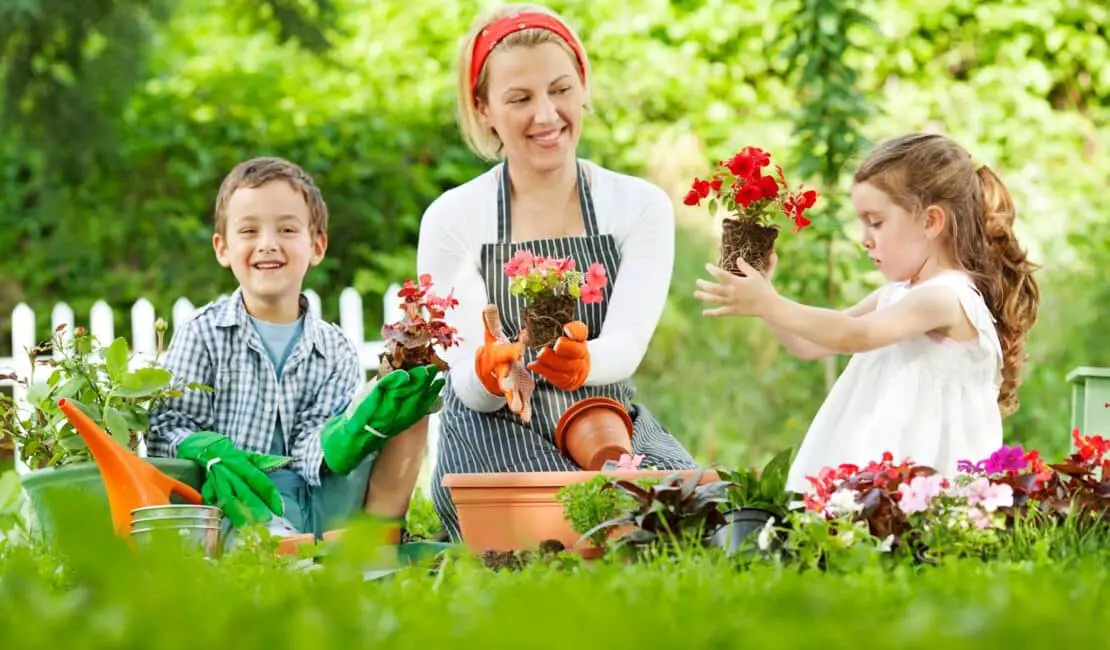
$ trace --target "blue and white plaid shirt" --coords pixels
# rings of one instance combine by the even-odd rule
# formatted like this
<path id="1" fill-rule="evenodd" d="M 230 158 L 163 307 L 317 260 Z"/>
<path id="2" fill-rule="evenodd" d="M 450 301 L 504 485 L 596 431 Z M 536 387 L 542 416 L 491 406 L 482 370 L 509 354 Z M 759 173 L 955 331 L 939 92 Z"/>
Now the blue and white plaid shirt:
<path id="1" fill-rule="evenodd" d="M 344 412 L 366 378 L 356 348 L 339 327 L 314 317 L 303 294 L 300 301 L 304 320 L 303 333 L 288 357 L 279 383 L 270 359 L 244 307 L 239 289 L 232 295 L 201 307 L 187 324 L 174 333 L 163 364 L 178 382 L 194 382 L 213 387 L 213 392 L 188 390 L 151 412 L 148 452 L 151 457 L 174 457 L 180 442 L 197 431 L 212 431 L 226 435 L 239 450 L 268 453 L 279 413 L 288 448 L 293 468 L 311 486 L 319 485 L 323 461 L 320 432 L 326 421 Z"/>

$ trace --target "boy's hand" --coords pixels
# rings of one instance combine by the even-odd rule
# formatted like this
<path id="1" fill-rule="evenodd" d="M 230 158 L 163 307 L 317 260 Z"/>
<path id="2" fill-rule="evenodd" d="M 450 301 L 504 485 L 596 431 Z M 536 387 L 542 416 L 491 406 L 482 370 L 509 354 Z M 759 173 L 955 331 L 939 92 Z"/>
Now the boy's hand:
<path id="1" fill-rule="evenodd" d="M 359 402 L 350 416 L 340 415 L 329 421 L 320 432 L 325 462 L 332 471 L 341 474 L 349 473 L 369 454 L 380 449 L 388 439 L 406 430 L 430 412 L 437 402 L 445 380 L 437 375 L 439 370 L 434 364 L 407 370 L 394 370 L 375 383 L 369 394 Z"/>
<path id="2" fill-rule="evenodd" d="M 215 432 L 203 431 L 190 436 L 179 444 L 177 457 L 193 460 L 205 468 L 205 479 L 201 493 L 207 503 L 218 506 L 236 527 L 269 521 L 275 513 L 279 515 L 284 514 L 284 505 L 279 492 L 267 473 L 291 463 L 292 458 L 239 450 L 226 436 Z"/>

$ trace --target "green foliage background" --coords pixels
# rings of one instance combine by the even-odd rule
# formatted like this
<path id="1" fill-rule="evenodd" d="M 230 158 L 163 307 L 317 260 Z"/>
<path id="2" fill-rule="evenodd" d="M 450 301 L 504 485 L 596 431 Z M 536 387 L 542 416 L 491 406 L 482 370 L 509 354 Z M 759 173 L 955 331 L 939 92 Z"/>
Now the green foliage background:
<path id="1" fill-rule="evenodd" d="M 82 319 L 98 298 L 118 308 L 117 331 L 128 332 L 127 306 L 146 296 L 164 316 L 181 295 L 199 304 L 233 287 L 233 278 L 212 259 L 210 213 L 218 183 L 235 161 L 271 153 L 295 159 L 319 178 L 332 213 L 330 256 L 307 283 L 322 296 L 325 316 L 336 319 L 339 290 L 352 285 L 366 295 L 366 331 L 376 332 L 383 288 L 411 274 L 420 213 L 434 197 L 486 168 L 463 148 L 453 121 L 454 61 L 458 41 L 483 3 L 472 0 L 282 0 L 218 2 L 211 0 L 24 0 L 0 5 L 0 70 L 4 108 L 0 147 L 0 355 L 9 355 L 11 309 L 25 301 L 39 314 L 40 337 L 45 337 L 52 304 L 65 300 Z M 1110 12 L 1104 4 L 1074 0 L 872 0 L 863 4 L 833 0 L 611 0 L 551 3 L 579 29 L 593 61 L 596 113 L 589 118 L 582 154 L 611 167 L 651 178 L 680 198 L 692 176 L 747 144 L 762 146 L 835 197 L 820 215 L 827 240 L 806 234 L 780 237 L 780 291 L 818 304 L 854 302 L 879 282 L 854 242 L 853 216 L 843 206 L 853 160 L 842 170 L 819 165 L 825 145 L 851 151 L 851 130 L 820 132 L 820 125 L 857 116 L 859 134 L 869 142 L 920 128 L 944 130 L 1004 176 L 1020 203 L 1019 234 L 1043 266 L 1041 316 L 1031 335 L 1022 409 L 1007 422 L 1007 436 L 1055 455 L 1067 446 L 1069 400 L 1064 375 L 1076 365 L 1110 365 L 1096 315 L 1110 294 L 1098 261 L 1110 250 L 1108 119 L 1110 112 Z M 774 449 L 800 441 L 827 388 L 823 365 L 792 360 L 756 323 L 703 319 L 691 293 L 705 261 L 715 259 L 716 225 L 703 210 L 680 207 L 679 249 L 671 297 L 649 354 L 637 376 L 642 398 L 702 460 L 760 464 Z M 836 55 L 857 76 L 844 84 L 854 95 L 827 95 L 819 86 L 828 81 L 805 65 L 815 47 Z M 850 4 L 877 24 L 843 32 L 835 16 Z M 791 57 L 787 47 L 801 37 L 809 45 Z M 804 15 L 812 16 L 819 28 L 805 33 Z"/>

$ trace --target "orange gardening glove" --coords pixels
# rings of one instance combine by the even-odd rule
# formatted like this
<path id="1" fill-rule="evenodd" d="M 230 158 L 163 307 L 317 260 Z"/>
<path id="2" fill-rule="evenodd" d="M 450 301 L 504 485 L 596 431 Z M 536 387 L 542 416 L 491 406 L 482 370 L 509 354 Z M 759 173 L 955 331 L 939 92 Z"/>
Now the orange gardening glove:
<path id="1" fill-rule="evenodd" d="M 501 327 L 499 311 L 496 305 L 490 304 L 483 309 L 483 320 L 485 332 L 484 344 L 478 351 L 475 358 L 475 368 L 477 375 L 485 387 L 491 394 L 505 396 L 510 410 L 519 415 L 524 422 L 529 422 L 531 415 L 531 399 L 534 388 L 534 379 L 524 366 L 522 359 L 525 340 L 513 343 L 505 336 Z"/>
<path id="2" fill-rule="evenodd" d="M 528 368 L 547 379 L 553 386 L 566 391 L 575 390 L 583 385 L 589 373 L 590 367 L 590 357 L 586 341 L 588 332 L 586 325 L 580 321 L 572 321 L 564 326 L 564 334 L 552 346 L 544 348 Z"/>

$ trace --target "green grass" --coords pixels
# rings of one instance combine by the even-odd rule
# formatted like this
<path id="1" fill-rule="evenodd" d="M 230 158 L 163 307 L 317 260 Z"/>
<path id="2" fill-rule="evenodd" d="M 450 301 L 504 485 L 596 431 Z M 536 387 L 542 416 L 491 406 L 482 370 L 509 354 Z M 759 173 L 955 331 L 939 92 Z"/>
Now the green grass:
<path id="1" fill-rule="evenodd" d="M 450 555 L 440 568 L 410 567 L 378 580 L 364 581 L 361 570 L 381 564 L 364 540 L 370 532 L 356 525 L 341 546 L 309 572 L 260 552 L 239 551 L 216 561 L 181 556 L 179 549 L 153 548 L 134 552 L 113 538 L 81 533 L 85 526 L 78 511 L 66 517 L 61 539 L 69 540 L 52 553 L 26 546 L 0 546 L 0 647 L 20 649 L 138 647 L 173 649 L 234 646 L 239 650 L 285 648 L 437 648 L 472 643 L 481 648 L 674 647 L 938 648 L 942 642 L 962 648 L 1097 645 L 1105 638 L 1099 622 L 1110 569 L 1104 551 L 1026 562 L 952 561 L 939 567 L 883 566 L 879 561 L 820 573 L 773 565 L 741 566 L 718 553 L 684 552 L 677 557 L 633 564 L 605 561 L 585 563 L 575 558 L 530 565 L 520 572 L 491 571 L 467 554 Z"/>

